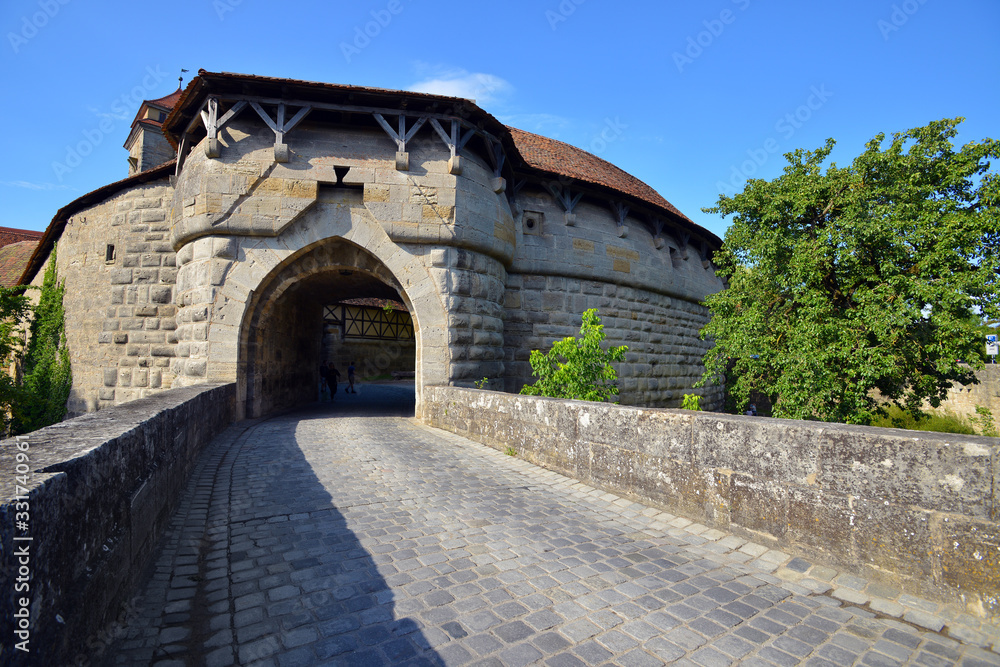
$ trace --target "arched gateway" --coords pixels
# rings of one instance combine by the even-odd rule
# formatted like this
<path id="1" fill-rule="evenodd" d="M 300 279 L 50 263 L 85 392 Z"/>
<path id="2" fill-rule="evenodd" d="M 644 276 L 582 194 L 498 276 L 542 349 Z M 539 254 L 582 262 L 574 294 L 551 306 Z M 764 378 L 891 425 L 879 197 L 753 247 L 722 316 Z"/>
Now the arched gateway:
<path id="1" fill-rule="evenodd" d="M 59 240 L 58 267 L 68 286 L 67 322 L 76 378 L 70 409 L 76 413 L 135 398 L 170 386 L 235 380 L 248 417 L 315 398 L 324 305 L 343 299 L 374 297 L 402 302 L 412 318 L 419 413 L 421 386 L 470 383 L 488 377 L 491 388 L 515 391 L 531 379 L 528 354 L 578 330 L 581 311 L 598 307 L 611 344 L 629 344 L 628 360 L 621 368 L 623 403 L 676 406 L 700 376 L 705 344 L 697 336 L 708 315 L 700 301 L 722 287 L 709 261 L 720 240 L 690 221 L 647 185 L 601 159 L 568 145 L 504 126 L 469 100 L 433 95 L 201 71 L 185 90 L 170 97 L 171 113 L 161 122 L 137 116 L 128 145 L 141 172 L 78 199 L 57 214 L 21 280 L 39 282 L 44 261 Z M 174 161 L 147 169 L 142 132 L 164 137 L 177 149 Z M 706 397 L 710 408 L 719 398 L 714 391 Z"/>

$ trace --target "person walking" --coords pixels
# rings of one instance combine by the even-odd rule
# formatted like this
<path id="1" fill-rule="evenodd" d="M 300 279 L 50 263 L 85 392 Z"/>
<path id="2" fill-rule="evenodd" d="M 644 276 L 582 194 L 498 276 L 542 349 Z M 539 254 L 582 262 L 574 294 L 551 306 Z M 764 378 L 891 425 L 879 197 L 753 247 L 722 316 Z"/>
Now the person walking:
<path id="1" fill-rule="evenodd" d="M 330 389 L 331 401 L 334 400 L 337 389 L 337 385 L 341 374 L 339 372 L 335 367 L 332 361 L 328 363 L 326 380 Z"/>
<path id="2" fill-rule="evenodd" d="M 347 393 L 357 393 L 355 389 L 355 362 L 351 361 L 348 367 L 347 372 L 347 377 L 349 386 L 346 390 Z"/>
<path id="3" fill-rule="evenodd" d="M 326 365 L 320 363 L 319 368 L 319 374 L 320 378 L 319 383 L 319 401 L 325 401 L 328 390 L 327 369 Z"/>

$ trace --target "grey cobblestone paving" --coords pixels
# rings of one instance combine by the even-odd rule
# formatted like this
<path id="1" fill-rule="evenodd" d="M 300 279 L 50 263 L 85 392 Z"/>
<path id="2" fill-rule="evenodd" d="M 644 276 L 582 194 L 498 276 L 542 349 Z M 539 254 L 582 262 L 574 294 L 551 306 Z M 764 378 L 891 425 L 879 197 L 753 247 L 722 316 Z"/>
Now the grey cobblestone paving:
<path id="1" fill-rule="evenodd" d="M 215 441 L 200 462 L 128 624 L 102 658 L 106 665 L 244 665 L 283 667 L 314 665 L 695 665 L 1000 665 L 995 631 L 973 623 L 961 625 L 938 608 L 923 610 L 896 594 L 881 599 L 912 615 L 908 623 L 856 606 L 850 594 L 829 595 L 828 591 L 868 591 L 867 583 L 600 491 L 459 437 L 419 425 L 401 415 L 412 414 L 412 389 L 371 386 L 335 404 L 232 427 Z M 964 632 L 960 642 L 934 630 L 939 620 Z"/>

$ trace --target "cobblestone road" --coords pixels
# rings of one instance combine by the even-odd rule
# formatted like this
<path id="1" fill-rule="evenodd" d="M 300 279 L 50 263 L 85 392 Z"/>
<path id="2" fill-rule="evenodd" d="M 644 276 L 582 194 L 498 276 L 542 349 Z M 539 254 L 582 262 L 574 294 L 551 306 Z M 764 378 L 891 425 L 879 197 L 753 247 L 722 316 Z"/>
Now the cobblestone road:
<path id="1" fill-rule="evenodd" d="M 659 665 L 993 665 L 1000 664 L 998 654 L 810 591 L 771 575 L 788 556 L 593 489 L 464 439 L 413 423 L 412 388 L 371 385 L 330 405 L 232 427 L 211 445 L 196 471 L 128 625 L 102 659 L 109 665 L 278 665 L 285 667 L 312 665 Z"/>

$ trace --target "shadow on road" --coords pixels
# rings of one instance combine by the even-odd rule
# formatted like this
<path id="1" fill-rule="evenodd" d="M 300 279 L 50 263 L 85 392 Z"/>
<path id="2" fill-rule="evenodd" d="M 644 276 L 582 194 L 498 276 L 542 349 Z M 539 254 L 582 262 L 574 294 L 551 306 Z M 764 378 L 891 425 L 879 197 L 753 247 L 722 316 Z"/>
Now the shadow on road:
<path id="1" fill-rule="evenodd" d="M 308 461 L 296 433 L 302 420 L 347 416 L 413 416 L 414 390 L 410 385 L 370 385 L 351 395 L 338 394 L 336 402 L 316 404 L 245 426 L 240 435 L 215 440 L 187 491 L 195 502 L 183 504 L 169 533 L 164 537 L 157 567 L 144 586 L 138 610 L 122 638 L 110 647 L 100 664 L 214 664 L 251 664 L 264 659 L 283 665 L 444 665 L 415 622 L 396 613 L 393 593 L 382 571 L 395 572 L 385 555 L 378 563 L 349 525 L 343 513 L 314 471 L 314 464 L 336 469 L 338 452 L 332 447 L 317 460 L 315 442 Z M 375 517 L 361 526 L 369 536 L 386 534 Z"/>

